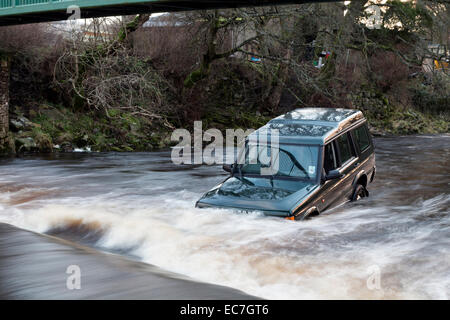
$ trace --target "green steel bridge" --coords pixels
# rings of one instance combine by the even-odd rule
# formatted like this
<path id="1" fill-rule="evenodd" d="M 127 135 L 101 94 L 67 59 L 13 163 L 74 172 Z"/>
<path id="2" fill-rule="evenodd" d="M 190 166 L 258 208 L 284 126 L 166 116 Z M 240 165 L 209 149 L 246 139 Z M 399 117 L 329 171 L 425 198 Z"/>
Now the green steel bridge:
<path id="1" fill-rule="evenodd" d="M 131 15 L 141 13 L 150 13 L 180 11 L 220 8 L 229 8 L 251 6 L 276 5 L 298 3 L 334 1 L 332 0 L 241 0 L 236 1 L 216 0 L 179 1 L 163 0 L 0 0 L 0 26 L 64 20 L 71 16 L 72 12 L 68 13 L 68 8 L 72 6 L 79 6 L 80 18 L 89 18 L 109 16 Z"/>

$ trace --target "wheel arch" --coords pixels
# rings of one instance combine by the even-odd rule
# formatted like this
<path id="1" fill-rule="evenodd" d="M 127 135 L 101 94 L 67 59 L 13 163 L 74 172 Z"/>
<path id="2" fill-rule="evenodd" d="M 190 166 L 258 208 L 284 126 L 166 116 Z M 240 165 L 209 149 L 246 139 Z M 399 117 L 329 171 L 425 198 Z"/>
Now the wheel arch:
<path id="1" fill-rule="evenodd" d="M 363 170 L 361 170 L 355 177 L 352 184 L 353 189 L 355 189 L 358 184 L 360 184 L 364 186 L 366 189 L 368 182 L 368 178 L 366 172 Z"/>

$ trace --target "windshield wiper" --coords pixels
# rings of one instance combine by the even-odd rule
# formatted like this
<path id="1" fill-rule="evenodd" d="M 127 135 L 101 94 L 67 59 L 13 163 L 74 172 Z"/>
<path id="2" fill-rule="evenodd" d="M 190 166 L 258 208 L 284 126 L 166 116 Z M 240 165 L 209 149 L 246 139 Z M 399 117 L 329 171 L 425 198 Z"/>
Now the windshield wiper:
<path id="1" fill-rule="evenodd" d="M 296 167 L 298 167 L 310 180 L 310 177 L 306 170 L 303 167 L 295 158 L 291 153 L 281 148 L 279 150 L 285 153 L 291 160 Z M 292 172 L 292 169 L 291 170 Z"/>
<path id="2" fill-rule="evenodd" d="M 249 180 L 247 179 L 241 174 L 239 177 L 236 176 L 237 179 L 241 181 L 245 184 L 252 185 L 250 186 L 255 186 L 255 184 Z"/>

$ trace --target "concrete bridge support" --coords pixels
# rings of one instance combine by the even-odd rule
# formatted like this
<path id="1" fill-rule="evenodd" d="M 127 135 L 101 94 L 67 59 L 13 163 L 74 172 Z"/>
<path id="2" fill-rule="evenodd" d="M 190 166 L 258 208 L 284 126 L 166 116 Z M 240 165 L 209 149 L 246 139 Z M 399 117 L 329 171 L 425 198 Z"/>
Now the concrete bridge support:
<path id="1" fill-rule="evenodd" d="M 10 61 L 8 56 L 0 53 L 0 149 L 2 149 L 7 143 L 8 134 L 9 130 L 9 82 L 10 76 L 9 61 Z"/>

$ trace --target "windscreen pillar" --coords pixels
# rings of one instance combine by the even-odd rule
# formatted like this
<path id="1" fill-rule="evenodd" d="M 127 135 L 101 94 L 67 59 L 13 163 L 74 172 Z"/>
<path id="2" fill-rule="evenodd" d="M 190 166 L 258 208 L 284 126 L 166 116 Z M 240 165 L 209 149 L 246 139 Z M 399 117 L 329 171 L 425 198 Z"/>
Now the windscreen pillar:
<path id="1" fill-rule="evenodd" d="M 8 55 L 0 53 L 0 150 L 6 143 L 6 139 L 8 138 L 9 124 L 9 87 L 10 71 L 9 67 L 10 61 Z"/>

